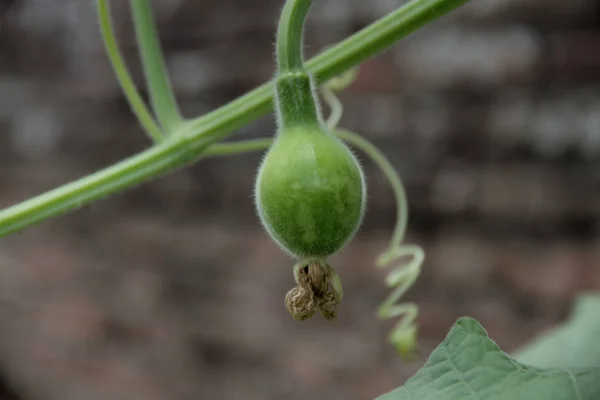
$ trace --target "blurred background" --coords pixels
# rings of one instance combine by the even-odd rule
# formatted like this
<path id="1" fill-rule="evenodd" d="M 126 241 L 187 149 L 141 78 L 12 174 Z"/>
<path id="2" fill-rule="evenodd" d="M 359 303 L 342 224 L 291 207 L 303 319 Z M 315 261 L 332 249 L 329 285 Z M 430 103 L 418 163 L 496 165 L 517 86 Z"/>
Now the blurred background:
<path id="1" fill-rule="evenodd" d="M 204 161 L 0 241 L 0 400 L 31 400 L 344 399 L 369 400 L 404 383 L 424 362 L 404 363 L 385 339 L 395 321 L 379 321 L 374 312 L 388 293 L 383 282 L 387 272 L 374 268 L 375 257 L 387 247 L 395 217 L 394 199 L 386 182 L 368 158 L 361 157 L 370 182 L 367 220 L 354 242 L 332 260 L 343 280 L 346 294 L 338 319 L 327 324 L 321 317 L 302 323 L 294 321 L 282 306 L 285 293 L 293 286 L 292 261 L 267 238 L 255 216 L 251 191 L 260 153 Z M 407 242 L 422 245 L 428 254 L 421 278 L 407 297 L 420 305 L 421 351 L 424 357 L 443 339 L 453 322 L 464 314 L 478 318 L 502 348 L 510 352 L 566 318 L 578 292 L 600 289 L 600 50 L 600 6 L 593 0 L 473 0 L 470 4 L 414 34 L 361 67 L 357 81 L 341 95 L 346 108 L 341 126 L 362 133 L 383 149 L 400 172 L 409 194 L 411 212 Z M 114 163 L 150 146 L 121 93 L 103 51 L 93 0 L 0 0 L 0 207 L 5 207 Z M 185 115 L 196 116 L 220 106 L 269 79 L 273 73 L 273 40 L 282 0 L 157 0 L 153 3 L 175 90 Z M 307 54 L 313 55 L 401 5 L 401 0 L 323 0 L 314 6 L 307 29 Z M 127 0 L 111 1 L 114 23 L 131 69 L 142 84 Z M 270 115 L 238 132 L 235 138 L 265 137 L 274 131 Z"/>

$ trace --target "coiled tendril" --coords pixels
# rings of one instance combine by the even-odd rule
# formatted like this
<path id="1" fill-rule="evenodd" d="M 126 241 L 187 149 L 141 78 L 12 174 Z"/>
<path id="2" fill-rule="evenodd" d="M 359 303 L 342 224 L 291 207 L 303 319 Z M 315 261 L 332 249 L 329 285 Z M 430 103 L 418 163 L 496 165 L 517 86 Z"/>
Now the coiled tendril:
<path id="1" fill-rule="evenodd" d="M 334 93 L 342 90 L 354 81 L 356 74 L 354 70 L 333 79 L 321 86 L 321 93 L 330 110 L 330 114 L 326 122 L 327 127 L 337 136 L 363 151 L 372 158 L 390 182 L 396 200 L 397 216 L 394 231 L 388 249 L 379 255 L 376 261 L 377 268 L 389 268 L 390 272 L 385 279 L 385 285 L 393 290 L 380 306 L 377 313 L 379 318 L 384 319 L 401 318 L 388 336 L 390 343 L 395 346 L 401 356 L 406 357 L 414 354 L 417 343 L 417 330 L 416 319 L 418 315 L 418 307 L 415 303 L 409 302 L 397 304 L 399 300 L 412 286 L 420 274 L 425 255 L 423 249 L 417 245 L 402 244 L 405 235 L 408 218 L 408 207 L 405 189 L 399 177 L 391 163 L 379 149 L 361 136 L 353 132 L 337 127 L 342 115 L 343 105 Z"/>

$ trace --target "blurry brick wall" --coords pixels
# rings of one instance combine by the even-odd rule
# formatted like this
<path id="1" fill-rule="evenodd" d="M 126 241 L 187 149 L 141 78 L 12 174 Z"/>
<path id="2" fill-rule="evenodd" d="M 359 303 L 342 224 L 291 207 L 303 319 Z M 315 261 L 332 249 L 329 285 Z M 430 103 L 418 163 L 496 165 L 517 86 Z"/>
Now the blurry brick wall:
<path id="1" fill-rule="evenodd" d="M 363 157 L 370 183 L 368 219 L 355 242 L 333 260 L 343 279 L 347 295 L 338 321 L 327 324 L 317 319 L 303 324 L 293 322 L 282 306 L 284 294 L 292 285 L 291 262 L 267 239 L 253 213 L 252 184 L 260 153 L 203 162 L 0 241 L 0 398 L 36 400 L 155 399 L 369 399 L 400 384 L 420 366 L 400 362 L 384 339 L 392 324 L 376 320 L 374 313 L 387 291 L 383 285 L 384 272 L 373 268 L 374 257 L 385 248 L 396 213 L 388 186 L 370 161 Z M 409 297 L 421 304 L 422 351 L 425 356 L 443 337 L 455 318 L 468 314 L 480 319 L 498 343 L 509 351 L 563 318 L 577 292 L 600 288 L 598 229 L 600 188 L 600 7 L 593 0 L 474 0 L 460 10 L 413 35 L 362 66 L 356 83 L 341 95 L 346 109 L 342 125 L 364 134 L 384 150 L 401 174 L 410 197 L 411 216 L 409 241 L 423 245 L 429 255 L 421 278 Z M 131 114 L 104 55 L 92 0 L 0 0 L 0 206 L 6 206 L 109 165 L 150 145 Z M 282 2 L 273 0 L 153 0 L 175 90 L 187 117 L 202 114 L 248 91 L 273 75 L 273 33 Z M 403 2 L 387 0 L 322 0 L 314 6 L 307 32 L 308 55 L 358 30 Z M 127 2 L 111 1 L 120 43 L 138 82 L 142 83 Z M 235 138 L 262 137 L 273 133 L 270 115 L 241 130 Z"/>

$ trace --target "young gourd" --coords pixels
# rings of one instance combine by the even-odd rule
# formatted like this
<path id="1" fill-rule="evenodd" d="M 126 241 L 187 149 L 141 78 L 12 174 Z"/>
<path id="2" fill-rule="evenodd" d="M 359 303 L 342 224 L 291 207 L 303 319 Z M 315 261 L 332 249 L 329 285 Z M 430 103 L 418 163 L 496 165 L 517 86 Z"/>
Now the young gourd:
<path id="1" fill-rule="evenodd" d="M 264 227 L 270 235 L 284 250 L 300 258 L 311 257 L 325 258 L 339 251 L 355 234 L 363 217 L 365 201 L 365 186 L 363 173 L 355 157 L 345 145 L 324 127 L 318 114 L 309 76 L 301 71 L 278 77 L 276 81 L 276 105 L 278 112 L 278 132 L 274 142 L 261 164 L 256 182 L 255 195 L 257 210 Z"/>
<path id="2" fill-rule="evenodd" d="M 319 116 L 310 76 L 302 70 L 279 75 L 275 82 L 275 97 L 278 125 L 278 131 L 274 142 L 261 163 L 255 186 L 255 199 L 258 214 L 263 225 L 273 240 L 289 253 L 301 259 L 294 269 L 297 287 L 287 293 L 285 305 L 294 318 L 301 320 L 309 319 L 318 309 L 326 319 L 335 319 L 343 294 L 340 280 L 334 269 L 326 262 L 326 258 L 337 252 L 355 235 L 364 215 L 366 193 L 364 175 L 358 161 L 346 146 L 326 129 Z"/>
<path id="3" fill-rule="evenodd" d="M 341 283 L 334 269 L 327 263 L 326 258 L 341 250 L 355 234 L 363 218 L 366 194 L 364 176 L 358 161 L 346 146 L 326 129 L 319 112 L 312 77 L 304 70 L 302 52 L 302 27 L 312 0 L 288 0 L 284 6 L 277 34 L 277 55 L 278 73 L 274 80 L 274 103 L 277 115 L 277 133 L 274 141 L 261 163 L 255 183 L 255 204 L 262 224 L 271 237 L 282 249 L 300 259 L 294 268 L 294 275 L 298 286 L 290 291 L 286 297 L 286 307 L 296 319 L 302 320 L 311 317 L 318 309 L 326 319 L 335 318 L 337 306 L 343 297 Z"/>

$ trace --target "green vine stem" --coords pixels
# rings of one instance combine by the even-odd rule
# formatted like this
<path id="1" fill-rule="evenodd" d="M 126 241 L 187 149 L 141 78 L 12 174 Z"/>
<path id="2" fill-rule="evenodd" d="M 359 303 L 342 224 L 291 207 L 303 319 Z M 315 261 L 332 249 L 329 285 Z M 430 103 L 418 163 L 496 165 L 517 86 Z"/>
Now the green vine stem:
<path id="1" fill-rule="evenodd" d="M 174 131 L 183 121 L 177 105 L 175 97 L 173 93 L 159 40 L 158 33 L 154 22 L 150 0 L 130 0 L 137 40 L 139 46 L 141 59 L 154 111 L 157 118 L 164 131 L 168 133 Z"/>
<path id="2" fill-rule="evenodd" d="M 272 104 L 272 84 L 269 82 L 204 116 L 185 122 L 174 131 L 169 133 L 169 138 L 158 145 L 93 174 L 0 211 L 0 237 L 16 232 L 50 218 L 55 217 L 169 172 L 201 159 L 205 150 L 211 145 L 270 111 Z M 305 64 L 317 82 L 323 82 L 366 60 L 422 26 L 444 15 L 469 0 L 414 0 L 325 51 Z M 100 14 L 108 8 L 99 6 L 106 0 L 98 0 Z M 111 30 L 102 34 L 113 35 Z M 151 18 L 145 21 L 152 24 Z M 141 13 L 140 16 L 151 17 Z"/>

